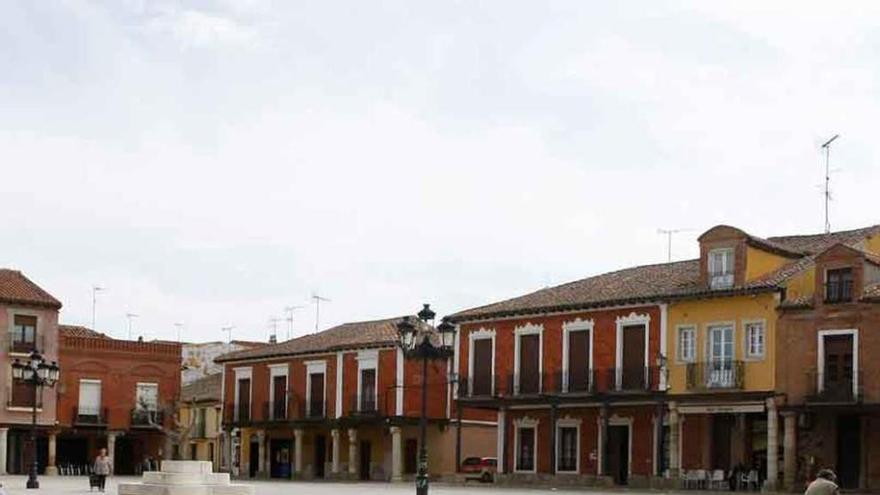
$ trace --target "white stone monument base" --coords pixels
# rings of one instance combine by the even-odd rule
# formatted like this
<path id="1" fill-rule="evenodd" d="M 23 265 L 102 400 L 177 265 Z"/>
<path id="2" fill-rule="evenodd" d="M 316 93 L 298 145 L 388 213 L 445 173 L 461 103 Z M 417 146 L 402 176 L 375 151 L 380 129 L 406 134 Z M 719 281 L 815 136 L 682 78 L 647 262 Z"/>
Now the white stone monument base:
<path id="1" fill-rule="evenodd" d="M 118 491 L 119 495 L 254 495 L 254 486 L 231 484 L 228 473 L 214 473 L 212 463 L 207 461 L 163 461 L 159 472 L 144 472 L 142 481 L 138 483 L 124 483 L 119 485 Z"/>

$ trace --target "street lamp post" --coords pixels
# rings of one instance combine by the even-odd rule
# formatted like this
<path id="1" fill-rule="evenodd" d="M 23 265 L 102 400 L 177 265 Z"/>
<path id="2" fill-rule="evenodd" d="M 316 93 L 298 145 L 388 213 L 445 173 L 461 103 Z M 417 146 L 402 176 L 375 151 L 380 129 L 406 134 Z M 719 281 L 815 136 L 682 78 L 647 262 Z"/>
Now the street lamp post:
<path id="1" fill-rule="evenodd" d="M 12 374 L 14 379 L 23 381 L 33 386 L 32 420 L 30 440 L 32 461 L 26 486 L 29 489 L 39 489 L 39 483 L 37 479 L 38 469 L 36 442 L 36 427 L 38 390 L 41 391 L 42 387 L 53 387 L 59 379 L 60 369 L 56 362 L 48 363 L 40 353 L 34 350 L 25 363 L 16 358 L 12 365 Z"/>
<path id="2" fill-rule="evenodd" d="M 416 479 L 416 495 L 428 495 L 428 477 L 426 439 L 427 419 L 427 364 L 429 360 L 444 360 L 450 358 L 455 353 L 453 347 L 455 328 L 445 317 L 435 329 L 433 322 L 436 315 L 430 308 L 428 304 L 424 304 L 422 309 L 418 314 L 419 323 L 418 327 L 410 321 L 410 317 L 405 317 L 397 325 L 399 336 L 399 345 L 407 358 L 421 359 L 422 363 L 422 374 L 421 411 L 419 423 L 419 450 L 418 469 Z"/>

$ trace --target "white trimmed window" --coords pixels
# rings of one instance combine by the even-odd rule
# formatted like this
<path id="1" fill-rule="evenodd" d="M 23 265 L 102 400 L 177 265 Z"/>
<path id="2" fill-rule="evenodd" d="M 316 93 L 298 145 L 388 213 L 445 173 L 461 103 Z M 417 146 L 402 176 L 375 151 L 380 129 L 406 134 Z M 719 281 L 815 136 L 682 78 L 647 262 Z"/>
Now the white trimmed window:
<path id="1" fill-rule="evenodd" d="M 677 357 L 680 362 L 694 362 L 696 359 L 696 327 L 692 326 L 683 326 L 678 327 L 677 352 Z"/>
<path id="2" fill-rule="evenodd" d="M 733 266 L 734 268 L 734 250 L 731 248 L 720 248 L 709 251 L 708 258 L 708 269 L 711 289 L 720 289 L 729 288 L 734 285 Z"/>
<path id="3" fill-rule="evenodd" d="M 537 428 L 539 422 L 526 417 L 515 422 L 515 460 L 514 472 L 536 472 Z"/>
<path id="4" fill-rule="evenodd" d="M 154 383 L 137 383 L 136 390 L 137 408 L 152 411 L 158 410 L 158 384 Z"/>
<path id="5" fill-rule="evenodd" d="M 745 323 L 746 348 L 746 358 L 758 359 L 763 358 L 765 354 L 765 323 L 760 321 L 758 322 L 749 322 Z"/>

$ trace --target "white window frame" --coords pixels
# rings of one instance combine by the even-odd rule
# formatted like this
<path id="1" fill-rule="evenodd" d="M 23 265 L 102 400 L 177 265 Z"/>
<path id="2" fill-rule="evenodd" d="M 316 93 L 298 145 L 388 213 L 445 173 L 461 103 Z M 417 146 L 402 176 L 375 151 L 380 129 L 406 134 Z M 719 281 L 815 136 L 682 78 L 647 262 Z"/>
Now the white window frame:
<path id="1" fill-rule="evenodd" d="M 562 370 L 563 376 L 562 380 L 563 388 L 563 392 L 567 393 L 569 389 L 569 373 L 570 365 L 569 360 L 570 338 L 570 334 L 576 332 L 589 332 L 589 340 L 590 350 L 588 358 L 588 367 L 589 377 L 591 381 L 593 380 L 594 350 L 594 319 L 589 319 L 583 320 L 580 318 L 563 323 L 562 358 Z M 588 383 L 589 390 L 592 390 L 593 383 Z"/>
<path id="2" fill-rule="evenodd" d="M 323 379 L 323 387 L 324 397 L 322 403 L 322 416 L 326 416 L 327 408 L 327 389 L 326 385 L 327 379 L 327 364 L 325 360 L 316 360 L 312 361 L 307 361 L 304 363 L 306 368 L 306 414 L 308 415 L 311 405 L 311 376 L 315 373 L 322 373 Z"/>
<path id="3" fill-rule="evenodd" d="M 579 418 L 566 417 L 558 419 L 555 432 L 556 436 L 555 466 L 557 474 L 580 474 L 581 454 L 581 426 L 582 420 Z M 561 433 L 561 428 L 572 428 L 576 429 L 576 457 L 575 468 L 573 471 L 563 470 L 560 467 L 560 457 Z"/>
<path id="4" fill-rule="evenodd" d="M 235 420 L 239 420 L 240 406 L 240 380 L 245 379 L 250 379 L 249 395 L 248 399 L 249 407 L 249 417 L 253 417 L 253 391 L 254 387 L 253 380 L 253 373 L 251 367 L 241 367 L 237 368 L 234 368 L 234 390 L 234 409 L 233 413 Z"/>
<path id="5" fill-rule="evenodd" d="M 695 363 L 697 359 L 697 339 L 698 327 L 694 324 L 681 324 L 676 326 L 676 362 L 681 364 L 688 363 Z M 688 332 L 691 334 L 692 344 L 690 357 L 684 356 L 682 342 L 682 336 L 684 332 Z"/>
<path id="6" fill-rule="evenodd" d="M 77 409 L 79 415 L 83 415 L 80 410 L 82 407 L 82 386 L 84 383 L 89 384 L 97 384 L 99 388 L 99 394 L 98 399 L 97 410 L 96 415 L 100 416 L 102 407 L 103 399 L 103 390 L 102 381 L 99 379 L 94 379 L 80 378 L 79 383 Z"/>
<path id="7" fill-rule="evenodd" d="M 368 350 L 359 352 L 356 358 L 358 364 L 357 381 L 357 410 L 360 411 L 362 400 L 363 389 L 362 376 L 362 371 L 367 370 L 374 370 L 373 396 L 373 402 L 378 409 L 378 380 L 379 376 L 378 369 L 379 354 L 378 350 Z"/>
<path id="8" fill-rule="evenodd" d="M 524 325 L 515 327 L 514 332 L 515 336 L 514 363 L 515 376 L 514 385 L 514 394 L 519 394 L 521 374 L 520 369 L 521 362 L 520 353 L 521 346 L 520 341 L 523 336 L 534 335 L 538 335 L 539 339 L 539 347 L 538 351 L 539 357 L 538 368 L 538 372 L 541 373 L 543 369 L 543 324 L 537 324 L 527 323 Z M 543 393 L 543 379 L 539 374 L 538 385 L 538 393 Z"/>
<path id="9" fill-rule="evenodd" d="M 737 326 L 735 321 L 722 321 L 718 322 L 712 322 L 705 325 L 705 358 L 707 363 L 713 363 L 712 348 L 713 341 L 712 334 L 712 330 L 716 328 L 730 328 L 732 333 L 732 339 L 731 337 L 732 346 L 731 355 L 728 360 L 733 361 L 737 359 L 737 348 L 736 328 Z"/>
<path id="10" fill-rule="evenodd" d="M 743 354 L 744 360 L 748 360 L 757 361 L 765 359 L 767 352 L 767 322 L 763 319 L 748 319 L 742 321 L 743 333 Z M 749 328 L 755 325 L 760 325 L 762 337 L 761 352 L 759 353 L 752 353 L 751 328 Z"/>
<path id="11" fill-rule="evenodd" d="M 735 260 L 735 249 L 730 247 L 710 249 L 708 253 L 707 270 L 711 289 L 725 289 L 734 286 Z M 723 254 L 722 261 L 722 265 L 723 271 L 717 271 L 714 269 L 716 264 L 714 256 L 718 254 Z"/>
<path id="12" fill-rule="evenodd" d="M 269 370 L 270 374 L 269 381 L 269 399 L 271 406 L 268 412 L 270 419 L 277 419 L 273 417 L 275 413 L 274 405 L 276 401 L 275 395 L 274 380 L 276 377 L 283 376 L 286 378 L 286 385 L 285 389 L 287 394 L 284 399 L 285 401 L 285 410 L 287 410 L 288 405 L 286 400 L 290 393 L 289 372 L 289 367 L 288 363 L 281 363 L 269 365 Z M 290 411 L 288 411 L 288 416 L 290 415 Z"/>
<path id="13" fill-rule="evenodd" d="M 156 400 L 155 409 L 151 410 L 146 408 L 147 411 L 158 411 L 160 406 L 159 401 L 159 383 L 155 382 L 136 382 L 136 395 L 135 399 L 138 408 L 140 408 L 140 400 L 138 392 L 141 388 L 155 388 L 156 392 Z"/>
<path id="14" fill-rule="evenodd" d="M 476 340 L 491 339 L 491 348 L 490 389 L 490 395 L 494 397 L 495 391 L 495 367 L 496 345 L 496 333 L 494 329 L 481 328 L 477 330 L 469 332 L 468 337 L 468 396 L 473 395 L 474 365 L 474 344 Z"/>
<path id="15" fill-rule="evenodd" d="M 825 336 L 852 335 L 853 357 L 853 397 L 858 397 L 859 383 L 859 329 L 842 329 L 840 330 L 819 330 L 817 337 L 817 391 L 823 390 L 824 384 L 824 369 L 825 361 L 824 350 Z"/>
<path id="16" fill-rule="evenodd" d="M 514 421 L 514 473 L 537 473 L 538 458 L 538 428 L 539 420 L 526 417 L 519 418 Z M 519 464 L 520 454 L 520 437 L 519 433 L 521 429 L 531 428 L 533 435 L 533 468 L 528 470 L 520 468 Z"/>
<path id="17" fill-rule="evenodd" d="M 39 347 L 39 338 L 42 334 L 43 320 L 43 315 L 39 312 L 23 308 L 13 307 L 8 307 L 7 312 L 8 322 L 7 335 L 12 336 L 15 330 L 15 315 L 35 317 L 37 322 L 35 328 L 34 343 L 35 347 Z M 11 351 L 7 353 L 11 356 L 28 356 L 30 353 L 12 352 Z"/>
<path id="18" fill-rule="evenodd" d="M 616 341 L 615 364 L 615 388 L 619 391 L 622 387 L 622 381 L 623 375 L 622 371 L 623 353 L 623 328 L 630 326 L 644 325 L 644 373 L 649 374 L 650 358 L 650 324 L 651 318 L 649 314 L 638 314 L 632 311 L 629 315 L 616 318 Z M 646 383 L 651 383 L 647 380 Z"/>

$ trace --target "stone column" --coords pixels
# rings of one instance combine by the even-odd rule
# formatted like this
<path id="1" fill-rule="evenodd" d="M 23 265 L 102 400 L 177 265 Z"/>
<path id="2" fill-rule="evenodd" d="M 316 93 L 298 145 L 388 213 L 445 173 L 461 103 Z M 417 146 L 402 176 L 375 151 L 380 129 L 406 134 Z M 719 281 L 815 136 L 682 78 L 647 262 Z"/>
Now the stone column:
<path id="1" fill-rule="evenodd" d="M 674 479 L 679 477 L 680 467 L 679 436 L 679 415 L 676 402 L 669 402 L 669 409 L 668 421 L 669 429 L 669 436 L 667 441 L 669 442 L 669 469 L 670 477 Z M 660 456 L 664 455 L 661 451 Z"/>
<path id="2" fill-rule="evenodd" d="M 349 450 L 349 459 L 348 472 L 352 477 L 356 478 L 358 473 L 358 465 L 357 461 L 358 457 L 357 442 L 357 429 L 353 428 L 348 430 Z"/>
<path id="3" fill-rule="evenodd" d="M 334 474 L 339 474 L 340 470 L 340 431 L 336 429 L 331 430 L 332 448 L 332 463 L 331 472 Z"/>
<path id="4" fill-rule="evenodd" d="M 604 476 L 605 474 L 607 432 L 608 420 L 608 407 L 604 405 L 600 408 L 598 422 L 597 451 L 597 476 Z"/>
<path id="5" fill-rule="evenodd" d="M 797 472 L 797 413 L 793 411 L 787 411 L 782 413 L 784 421 L 783 460 L 784 485 L 786 489 L 790 491 L 794 486 Z"/>
<path id="6" fill-rule="evenodd" d="M 266 477 L 267 472 L 266 465 L 266 441 L 267 443 L 266 435 L 264 431 L 260 431 L 257 433 L 258 443 L 258 467 L 257 469 L 258 477 Z"/>
<path id="7" fill-rule="evenodd" d="M 499 409 L 497 415 L 496 440 L 496 449 L 497 465 L 496 469 L 498 473 L 506 474 L 505 465 L 506 467 L 505 458 L 505 446 L 506 424 L 506 410 L 502 409 Z"/>
<path id="8" fill-rule="evenodd" d="M 44 473 L 48 476 L 58 476 L 58 471 L 56 465 L 56 454 L 57 446 L 56 439 L 57 441 L 56 432 L 49 433 L 48 442 L 48 462 Z"/>
<path id="9" fill-rule="evenodd" d="M 390 427 L 390 431 L 392 438 L 392 481 L 402 481 L 403 477 L 402 476 L 403 467 L 402 440 L 401 428 L 397 426 Z"/>
<path id="10" fill-rule="evenodd" d="M 9 428 L 0 428 L 0 475 L 7 475 L 7 459 L 8 437 Z"/>
<path id="11" fill-rule="evenodd" d="M 112 463 L 115 458 L 115 449 L 116 437 L 118 436 L 118 432 L 109 432 L 107 435 L 107 454 Z"/>
<path id="12" fill-rule="evenodd" d="M 294 472 L 295 476 L 300 477 L 303 475 L 303 437 L 304 431 L 301 429 L 295 429 L 294 432 Z"/>
<path id="13" fill-rule="evenodd" d="M 768 491 L 776 491 L 777 487 L 778 471 L 778 416 L 775 398 L 770 398 L 766 400 L 767 414 L 767 477 L 764 488 Z"/>

